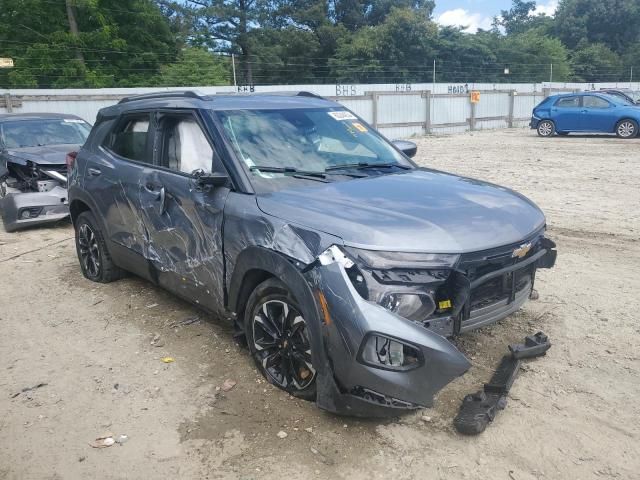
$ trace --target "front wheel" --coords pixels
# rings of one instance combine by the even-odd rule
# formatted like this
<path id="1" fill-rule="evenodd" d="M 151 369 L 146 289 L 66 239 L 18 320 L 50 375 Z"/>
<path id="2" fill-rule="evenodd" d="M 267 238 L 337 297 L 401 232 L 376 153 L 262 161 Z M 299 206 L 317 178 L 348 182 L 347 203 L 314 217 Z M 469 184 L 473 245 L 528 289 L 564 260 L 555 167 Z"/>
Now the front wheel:
<path id="1" fill-rule="evenodd" d="M 82 272 L 85 277 L 92 281 L 102 283 L 108 283 L 123 277 L 126 273 L 114 264 L 109 254 L 102 234 L 92 213 L 88 212 L 83 212 L 77 218 L 75 224 L 76 249 Z"/>
<path id="2" fill-rule="evenodd" d="M 307 400 L 316 400 L 316 370 L 312 364 L 310 330 L 298 304 L 284 283 L 277 279 L 269 279 L 257 286 L 248 301 L 244 323 L 248 346 L 259 369 L 269 382 L 295 396 Z"/>
<path id="3" fill-rule="evenodd" d="M 636 137 L 638 134 L 638 123 L 633 120 L 627 119 L 619 122 L 616 128 L 616 135 L 620 138 L 628 139 Z"/>
<path id="4" fill-rule="evenodd" d="M 555 126 L 553 122 L 549 120 L 543 120 L 538 124 L 537 131 L 538 135 L 542 137 L 550 137 L 554 135 L 555 131 Z"/>

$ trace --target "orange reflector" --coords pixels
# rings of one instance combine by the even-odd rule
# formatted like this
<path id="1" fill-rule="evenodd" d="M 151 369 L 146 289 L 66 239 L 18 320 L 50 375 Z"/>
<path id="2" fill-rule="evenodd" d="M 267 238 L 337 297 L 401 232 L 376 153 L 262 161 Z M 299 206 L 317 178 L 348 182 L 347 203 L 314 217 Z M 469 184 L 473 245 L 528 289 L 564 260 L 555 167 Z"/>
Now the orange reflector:
<path id="1" fill-rule="evenodd" d="M 318 290 L 316 294 L 317 294 L 318 300 L 319 301 L 323 318 L 323 323 L 326 325 L 331 325 L 332 321 L 330 316 L 327 302 L 326 298 L 322 292 Z"/>

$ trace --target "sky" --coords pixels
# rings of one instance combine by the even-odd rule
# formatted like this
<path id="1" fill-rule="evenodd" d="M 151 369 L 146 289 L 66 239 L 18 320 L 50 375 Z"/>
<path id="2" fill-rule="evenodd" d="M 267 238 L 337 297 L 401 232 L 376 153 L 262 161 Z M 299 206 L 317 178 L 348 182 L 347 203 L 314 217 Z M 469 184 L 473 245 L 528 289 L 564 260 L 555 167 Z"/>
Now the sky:
<path id="1" fill-rule="evenodd" d="M 436 21 L 443 25 L 464 26 L 468 32 L 475 32 L 478 28 L 489 29 L 494 16 L 498 15 L 502 9 L 508 10 L 512 4 L 511 0 L 436 0 L 436 8 L 434 14 Z M 558 0 L 537 0 L 537 13 L 544 13 L 548 15 L 553 15 L 558 5 Z"/>

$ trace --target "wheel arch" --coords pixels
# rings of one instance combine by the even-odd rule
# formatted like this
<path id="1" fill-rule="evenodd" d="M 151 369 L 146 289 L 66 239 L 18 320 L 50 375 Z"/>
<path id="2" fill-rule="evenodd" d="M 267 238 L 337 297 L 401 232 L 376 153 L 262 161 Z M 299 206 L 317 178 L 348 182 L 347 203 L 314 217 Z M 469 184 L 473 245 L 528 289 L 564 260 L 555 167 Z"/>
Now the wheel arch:
<path id="1" fill-rule="evenodd" d="M 229 283 L 228 292 L 227 308 L 236 314 L 237 321 L 242 325 L 244 320 L 243 315 L 247 300 L 255 288 L 264 281 L 272 277 L 280 279 L 287 286 L 302 308 L 316 317 L 319 315 L 313 293 L 304 276 L 291 260 L 278 252 L 262 247 L 253 246 L 247 248 L 238 255 Z"/>

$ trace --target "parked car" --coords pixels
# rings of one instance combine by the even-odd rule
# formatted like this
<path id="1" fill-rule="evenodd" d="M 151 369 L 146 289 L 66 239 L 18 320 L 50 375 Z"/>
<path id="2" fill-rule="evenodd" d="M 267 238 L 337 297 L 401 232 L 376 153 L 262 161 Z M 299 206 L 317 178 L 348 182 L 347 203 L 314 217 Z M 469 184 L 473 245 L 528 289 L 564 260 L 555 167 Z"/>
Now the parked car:
<path id="1" fill-rule="evenodd" d="M 637 105 L 640 101 L 640 92 L 629 89 L 601 89 L 600 92 L 601 93 L 621 98 L 623 100 L 632 105 Z"/>
<path id="2" fill-rule="evenodd" d="M 67 196 L 67 169 L 65 161 L 68 152 L 79 149 L 89 134 L 91 126 L 79 117 L 71 115 L 44 113 L 31 113 L 27 114 L 0 114 L 0 209 L 5 229 L 10 232 L 26 227 L 56 222 L 69 216 Z"/>
<path id="3" fill-rule="evenodd" d="M 600 133 L 615 134 L 621 138 L 633 138 L 637 135 L 640 122 L 640 109 L 617 97 L 600 93 L 587 92 L 582 93 L 554 95 L 547 98 L 534 109 L 530 125 L 532 129 L 536 129 L 539 135 L 543 137 L 550 137 L 555 134 L 566 135 L 573 132 L 588 133 Z"/>
<path id="4" fill-rule="evenodd" d="M 338 104 L 308 93 L 208 97 L 189 92 L 140 95 L 101 110 L 90 135 L 70 168 L 70 210 L 76 233 L 76 247 L 83 275 L 94 282 L 110 282 L 130 271 L 209 311 L 232 316 L 238 334 L 244 337 L 259 369 L 270 382 L 298 397 L 316 401 L 321 408 L 334 412 L 361 415 L 395 415 L 402 411 L 432 404 L 434 394 L 470 367 L 469 360 L 446 338 L 495 322 L 522 307 L 532 291 L 537 269 L 555 265 L 555 244 L 545 236 L 546 218 L 530 200 L 505 188 L 417 166 L 408 157 L 417 151 L 412 142 L 390 143 L 356 115 Z"/>

